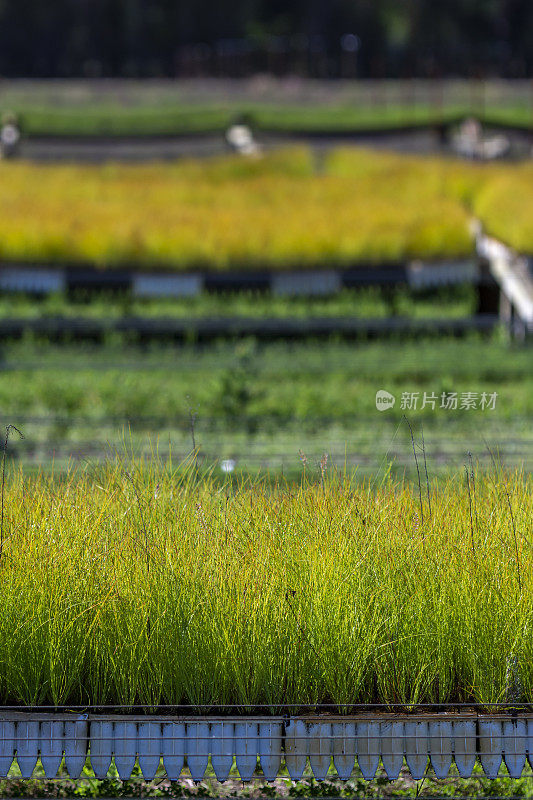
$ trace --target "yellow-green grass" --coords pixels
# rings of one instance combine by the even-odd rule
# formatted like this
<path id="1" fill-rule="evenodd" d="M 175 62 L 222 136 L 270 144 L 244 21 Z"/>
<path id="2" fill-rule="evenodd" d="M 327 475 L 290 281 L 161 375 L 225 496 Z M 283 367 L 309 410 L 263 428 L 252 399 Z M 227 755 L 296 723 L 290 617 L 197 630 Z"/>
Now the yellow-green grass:
<path id="1" fill-rule="evenodd" d="M 95 473 L 72 474 L 62 483 L 16 473 L 7 475 L 0 589 L 0 702 L 34 703 L 206 704 L 240 703 L 277 710 L 288 704 L 331 702 L 343 711 L 354 702 L 497 701 L 505 698 L 507 666 L 515 658 L 525 700 L 533 697 L 532 649 L 533 557 L 530 539 L 533 509 L 531 478 L 516 474 L 474 475 L 469 490 L 458 480 L 430 490 L 431 510 L 423 487 L 421 508 L 416 487 L 386 482 L 358 485 L 325 467 L 319 483 L 263 489 L 259 482 L 224 487 L 196 476 L 194 465 L 163 468 L 153 463 L 109 464 Z"/>
<path id="2" fill-rule="evenodd" d="M 504 169 L 496 170 L 490 180 L 486 180 L 473 197 L 472 207 L 475 214 L 483 221 L 488 232 L 515 248 L 519 252 L 533 255 L 533 227 L 531 223 L 533 211 L 533 164 L 528 163 L 517 165 L 509 165 Z"/>
<path id="3" fill-rule="evenodd" d="M 232 157 L 167 164 L 86 166 L 76 165 L 39 165 L 22 162 L 0 164 L 0 260 L 78 263 L 89 262 L 104 267 L 124 265 L 173 269 L 282 268 L 344 266 L 362 262 L 388 262 L 415 257 L 431 259 L 466 256 L 474 250 L 468 222 L 476 215 L 488 231 L 520 250 L 533 253 L 533 235 L 530 224 L 533 167 L 529 165 L 475 165 L 451 159 L 419 158 L 352 148 L 339 148 L 330 152 L 318 172 L 310 149 L 293 147 L 250 160 Z"/>
<path id="4" fill-rule="evenodd" d="M 380 158 L 366 151 L 357 151 L 353 158 L 364 167 L 356 177 L 331 170 L 315 175 L 312 153 L 304 148 L 276 152 L 254 161 L 230 158 L 209 161 L 143 165 L 67 166 L 4 163 L 0 165 L 0 259 L 59 262 L 93 262 L 103 267 L 125 263 L 148 267 L 223 269 L 232 266 L 277 268 L 351 264 L 360 261 L 391 261 L 410 256 L 433 257 L 463 255 L 472 251 L 467 212 L 456 198 L 446 193 L 444 164 L 436 160 L 424 162 L 424 169 L 413 170 L 413 159 L 395 158 L 394 169 L 384 172 Z"/>
<path id="5" fill-rule="evenodd" d="M 533 229 L 531 225 L 533 202 L 533 166 L 530 162 L 475 164 L 453 159 L 423 158 L 378 152 L 365 152 L 355 148 L 338 148 L 329 155 L 326 166 L 328 173 L 363 183 L 371 176 L 373 183 L 388 186 L 401 198 L 411 190 L 419 200 L 421 206 L 426 202 L 431 202 L 430 197 L 441 196 L 452 199 L 470 214 L 471 218 L 478 218 L 486 231 L 519 251 L 533 254 Z M 442 254 L 446 249 L 446 244 L 442 243 Z"/>

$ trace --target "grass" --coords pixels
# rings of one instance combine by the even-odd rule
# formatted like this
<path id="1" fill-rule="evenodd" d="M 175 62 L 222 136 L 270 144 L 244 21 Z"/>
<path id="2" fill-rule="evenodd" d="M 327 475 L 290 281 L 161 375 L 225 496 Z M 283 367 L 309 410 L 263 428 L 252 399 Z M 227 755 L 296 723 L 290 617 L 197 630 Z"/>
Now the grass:
<path id="1" fill-rule="evenodd" d="M 229 318 L 236 317 L 256 318 L 303 319 L 311 317 L 337 317 L 383 318 L 393 315 L 414 318 L 448 318 L 467 317 L 476 312 L 476 294 L 474 286 L 464 285 L 414 293 L 403 287 L 385 290 L 375 287 L 362 288 L 357 290 L 344 289 L 331 296 L 302 297 L 276 296 L 269 293 L 251 292 L 202 294 L 192 297 L 177 298 L 139 299 L 126 295 L 106 294 L 78 295 L 73 301 L 63 294 L 51 294 L 38 299 L 24 294 L 0 295 L 0 319 L 33 319 L 59 316 L 70 319 L 88 318 L 113 320 L 132 316 L 153 319 L 163 318 L 174 319 Z"/>
<path id="2" fill-rule="evenodd" d="M 27 342 L 4 348 L 2 369 L 9 378 L 0 383 L 0 404 L 4 414 L 66 412 L 89 414 L 95 422 L 101 417 L 123 415 L 127 418 L 149 413 L 160 417 L 187 414 L 187 402 L 194 406 L 203 417 L 222 415 L 228 421 L 220 402 L 232 393 L 231 380 L 236 384 L 245 379 L 250 399 L 235 403 L 234 416 L 275 416 L 278 420 L 340 417 L 356 413 L 368 416 L 375 412 L 375 392 L 384 384 L 398 395 L 405 391 L 481 391 L 485 388 L 500 392 L 500 403 L 496 415 L 501 419 L 533 415 L 533 397 L 529 349 L 474 337 L 465 339 L 370 342 L 277 343 L 260 346 L 252 340 L 235 343 L 219 343 L 209 348 L 181 347 L 125 348 L 121 341 L 98 350 L 76 345 L 65 347 Z M 441 416 L 441 410 L 426 408 L 422 415 L 425 420 Z M 403 414 L 397 406 L 390 413 L 397 422 Z"/>
<path id="3" fill-rule="evenodd" d="M 359 261 L 393 261 L 409 257 L 439 258 L 470 255 L 474 246 L 468 229 L 469 213 L 446 186 L 447 172 L 456 173 L 459 166 L 434 159 L 417 163 L 416 159 L 377 155 L 361 150 L 349 157 L 346 168 L 339 169 L 340 157 L 333 157 L 322 174 L 316 174 L 311 151 L 303 147 L 267 154 L 263 159 L 249 161 L 231 156 L 202 162 L 186 161 L 170 164 L 83 166 L 38 165 L 21 162 L 0 164 L 0 258 L 4 260 L 48 262 L 91 262 L 102 268 L 122 264 L 161 269 L 294 268 L 314 266 L 347 266 Z"/>
<path id="4" fill-rule="evenodd" d="M 452 765 L 449 777 L 443 780 L 435 778 L 431 767 L 422 781 L 413 781 L 409 774 L 402 772 L 397 781 L 389 781 L 383 769 L 378 766 L 377 777 L 371 782 L 365 781 L 357 765 L 349 781 L 341 782 L 331 770 L 325 782 L 316 782 L 307 766 L 302 780 L 293 783 L 282 766 L 280 777 L 268 785 L 261 774 L 254 775 L 253 786 L 243 784 L 238 777 L 237 769 L 232 768 L 229 779 L 223 784 L 217 781 L 211 766 L 207 768 L 205 778 L 195 786 L 186 771 L 179 780 L 171 784 L 166 777 L 164 770 L 160 768 L 153 783 L 143 779 L 138 766 L 134 767 L 132 778 L 128 781 L 120 781 L 114 765 L 110 766 L 109 779 L 97 780 L 88 761 L 80 779 L 73 781 L 60 769 L 60 779 L 46 780 L 42 769 L 38 763 L 32 780 L 20 779 L 18 767 L 12 767 L 8 780 L 0 780 L 0 790 L 4 798 L 16 797 L 33 798 L 82 797 L 148 797 L 249 798 L 252 791 L 254 797 L 299 798 L 350 798 L 362 796 L 379 800 L 384 797 L 433 798 L 465 797 L 469 798 L 494 796 L 514 798 L 531 796 L 530 782 L 533 776 L 527 764 L 521 779 L 510 779 L 504 767 L 496 780 L 489 781 L 477 763 L 470 779 L 461 779 Z"/>
<path id="5" fill-rule="evenodd" d="M 44 106 L 14 106 L 24 133 L 29 136 L 50 135 L 70 137 L 81 136 L 156 136 L 193 135 L 215 133 L 222 134 L 236 118 L 245 115 L 256 129 L 275 132 L 331 132 L 385 128 L 440 121 L 442 115 L 430 106 L 375 108 L 296 106 L 288 108 L 278 105 L 245 102 L 238 104 L 194 104 L 162 108 L 91 105 L 80 108 L 52 108 Z M 444 113 L 444 119 L 455 119 L 460 111 L 452 108 Z"/>
<path id="6" fill-rule="evenodd" d="M 491 474 L 476 473 L 469 492 L 461 479 L 429 488 L 431 504 L 410 485 L 381 480 L 360 485 L 323 465 L 320 479 L 266 489 L 259 481 L 219 487 L 208 476 L 198 478 L 193 459 L 185 466 L 117 462 L 69 476 L 60 485 L 42 476 L 27 478 L 16 470 L 7 480 L 0 610 L 0 701 L 32 704 L 99 703 L 189 704 L 208 707 L 220 703 L 266 704 L 273 712 L 289 704 L 331 702 L 341 709 L 351 702 L 382 701 L 388 703 L 466 701 L 492 702 L 505 698 L 508 658 L 517 658 L 525 700 L 532 700 L 531 625 L 532 617 L 530 523 L 533 511 L 531 478 L 497 469 Z"/>
<path id="7" fill-rule="evenodd" d="M 533 234 L 530 223 L 533 204 L 533 194 L 531 189 L 533 176 L 533 168 L 529 162 L 521 165 L 510 165 L 504 170 L 498 171 L 492 180 L 485 181 L 479 191 L 473 196 L 472 205 L 474 213 L 483 220 L 487 229 L 492 235 L 509 244 L 524 254 L 533 255 Z"/>
<path id="8" fill-rule="evenodd" d="M 45 798 L 70 797 L 156 797 L 249 798 L 252 791 L 254 797 L 301 798 L 350 798 L 362 796 L 379 800 L 384 797 L 433 798 L 465 797 L 469 798 L 493 796 L 514 798 L 530 796 L 531 769 L 527 764 L 521 779 L 510 779 L 504 767 L 496 780 L 489 781 L 477 763 L 470 779 L 461 779 L 452 766 L 450 776 L 444 780 L 435 778 L 430 767 L 423 781 L 415 781 L 403 771 L 398 780 L 390 782 L 383 769 L 378 767 L 376 778 L 370 782 L 365 781 L 357 765 L 349 781 L 343 782 L 337 779 L 332 770 L 324 782 L 315 781 L 308 766 L 302 780 L 293 783 L 282 766 L 281 775 L 271 784 L 267 784 L 260 774 L 254 776 L 253 787 L 242 783 L 233 767 L 229 779 L 223 785 L 217 781 L 210 765 L 207 769 L 206 776 L 198 785 L 194 785 L 186 770 L 179 780 L 171 784 L 160 767 L 153 783 L 142 779 L 139 767 L 135 766 L 131 780 L 121 782 L 112 763 L 107 780 L 96 779 L 88 761 L 80 779 L 73 781 L 60 770 L 59 780 L 46 780 L 38 763 L 32 780 L 21 779 L 17 768 L 13 767 L 7 780 L 0 781 L 0 789 L 3 797 Z"/>
<path id="9" fill-rule="evenodd" d="M 24 133 L 31 135 L 85 136 L 98 135 L 148 136 L 211 133 L 222 133 L 235 118 L 246 114 L 258 130 L 281 132 L 345 132 L 410 125 L 439 123 L 474 114 L 487 120 L 529 127 L 532 119 L 530 89 L 524 84 L 509 82 L 506 86 L 493 82 L 355 81 L 277 80 L 264 77 L 258 80 L 102 81 L 4 81 L 0 97 L 0 111 L 10 110 L 19 113 Z"/>
<path id="10" fill-rule="evenodd" d="M 271 152 L 256 160 L 228 157 L 168 164 L 81 166 L 5 162 L 0 165 L 0 260 L 81 265 L 88 262 L 100 268 L 126 266 L 142 269 L 174 270 L 283 269 L 346 267 L 359 263 L 390 263 L 412 258 L 437 259 L 471 256 L 474 246 L 468 223 L 477 216 L 487 230 L 521 251 L 533 253 L 533 240 L 529 224 L 533 168 L 526 164 L 475 165 L 448 159 L 410 157 L 355 148 L 338 148 L 330 152 L 319 167 L 310 149 L 301 147 Z"/>
<path id="11" fill-rule="evenodd" d="M 529 349 L 511 346 L 495 337 L 491 340 L 475 337 L 445 340 L 277 343 L 259 346 L 255 341 L 221 342 L 206 348 L 191 346 L 134 347 L 119 340 L 110 340 L 105 347 L 61 346 L 29 341 L 4 345 L 0 389 L 1 422 L 16 424 L 27 438 L 13 445 L 13 454 L 27 464 L 44 463 L 63 470 L 70 457 L 97 460 L 122 442 L 123 430 L 135 451 L 151 454 L 150 442 L 159 439 L 160 450 L 183 456 L 191 449 L 189 410 L 196 412 L 196 441 L 204 461 L 234 458 L 237 472 L 269 468 L 274 473 L 298 477 L 303 467 L 298 452 L 302 450 L 313 465 L 327 452 L 332 460 L 366 475 L 378 469 L 413 473 L 411 446 L 401 407 L 402 392 L 419 392 L 418 409 L 407 411 L 418 433 L 423 423 L 432 473 L 462 470 L 468 449 L 482 461 L 491 460 L 486 446 L 500 450 L 504 462 L 532 468 L 531 431 L 533 387 Z M 440 396 L 450 392 L 498 393 L 495 411 L 441 409 Z M 378 389 L 387 389 L 397 397 L 394 408 L 384 413 L 376 412 L 375 397 Z M 437 395 L 438 403 L 421 408 L 424 392 Z"/>
<path id="12" fill-rule="evenodd" d="M 440 194 L 457 202 L 470 217 L 479 219 L 487 232 L 519 251 L 529 255 L 533 254 L 533 237 L 529 222 L 533 200 L 531 188 L 533 168 L 528 162 L 476 164 L 461 162 L 451 159 L 431 159 L 406 157 L 388 153 L 367 153 L 363 159 L 361 151 L 355 148 L 338 148 L 330 152 L 325 168 L 329 174 L 361 182 L 371 175 L 374 184 L 385 186 L 410 202 L 412 191 L 416 194 L 417 186 L 425 185 L 424 190 L 418 189 L 418 196 L 421 203 L 425 193 Z M 441 246 L 442 255 L 447 251 L 444 241 Z"/>
<path id="13" fill-rule="evenodd" d="M 343 106 L 318 107 L 314 105 L 289 107 L 265 103 L 243 103 L 178 106 L 163 108 L 145 108 L 111 107 L 104 105 L 93 105 L 78 109 L 53 108 L 40 106 L 14 106 L 24 133 L 29 136 L 63 136 L 67 137 L 86 136 L 165 136 L 211 134 L 223 134 L 235 119 L 245 116 L 257 131 L 284 133 L 338 133 L 434 124 L 455 120 L 468 113 L 468 109 L 461 106 L 452 106 L 442 110 L 430 105 L 419 104 L 412 106 L 393 105 L 384 108 Z M 503 110 L 495 108 L 487 111 L 487 119 L 499 114 L 498 120 L 510 124 L 529 126 L 531 114 L 512 107 Z"/>

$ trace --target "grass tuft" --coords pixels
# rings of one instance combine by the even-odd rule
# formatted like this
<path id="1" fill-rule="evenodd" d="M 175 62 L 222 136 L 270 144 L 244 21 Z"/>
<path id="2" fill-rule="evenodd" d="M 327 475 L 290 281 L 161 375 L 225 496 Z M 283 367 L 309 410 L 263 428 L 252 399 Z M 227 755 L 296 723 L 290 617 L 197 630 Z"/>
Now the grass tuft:
<path id="1" fill-rule="evenodd" d="M 407 484 L 384 481 L 378 489 L 323 468 L 315 481 L 269 489 L 252 480 L 220 486 L 209 477 L 199 478 L 192 459 L 180 467 L 140 461 L 128 469 L 135 482 L 125 476 L 123 462 L 108 463 L 94 472 L 70 473 L 61 484 L 41 475 L 30 478 L 15 470 L 6 482 L 6 508 L 10 516 L 0 592 L 0 701 L 4 703 L 189 704 L 214 708 L 216 704 L 235 703 L 278 710 L 288 704 L 331 702 L 342 710 L 354 702 L 381 701 L 387 703 L 468 701 L 490 702 L 505 699 L 509 657 L 528 701 L 533 698 L 531 619 L 533 611 L 532 554 L 527 537 L 533 512 L 531 478 L 521 474 L 475 475 L 477 530 L 476 553 L 472 552 L 468 487 L 459 479 L 431 488 L 431 514 L 421 527 L 418 491 Z M 503 479 L 513 508 L 513 526 L 500 497 Z M 517 560 L 523 584 L 517 592 Z"/>

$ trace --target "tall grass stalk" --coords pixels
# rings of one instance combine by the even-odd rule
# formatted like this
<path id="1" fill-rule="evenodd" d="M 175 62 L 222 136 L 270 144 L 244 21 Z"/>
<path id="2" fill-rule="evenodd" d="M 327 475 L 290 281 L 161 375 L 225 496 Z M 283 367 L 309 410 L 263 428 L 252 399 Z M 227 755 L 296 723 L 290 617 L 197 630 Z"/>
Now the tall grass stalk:
<path id="1" fill-rule="evenodd" d="M 4 503 L 5 481 L 5 467 L 7 447 L 11 431 L 16 431 L 22 439 L 24 437 L 20 430 L 11 424 L 7 424 L 6 429 L 3 447 L 2 460 L 2 473 L 1 496 L 0 528 L 0 566 L 2 562 L 4 547 Z"/>
<path id="2" fill-rule="evenodd" d="M 419 499 L 420 511 L 420 523 L 422 530 L 422 534 L 424 537 L 424 528 L 423 530 L 424 520 L 422 493 L 420 471 L 419 466 L 412 427 L 406 415 L 403 416 L 407 424 L 409 429 L 413 453 L 416 469 L 417 475 Z M 424 459 L 425 457 L 425 451 L 424 453 Z"/>

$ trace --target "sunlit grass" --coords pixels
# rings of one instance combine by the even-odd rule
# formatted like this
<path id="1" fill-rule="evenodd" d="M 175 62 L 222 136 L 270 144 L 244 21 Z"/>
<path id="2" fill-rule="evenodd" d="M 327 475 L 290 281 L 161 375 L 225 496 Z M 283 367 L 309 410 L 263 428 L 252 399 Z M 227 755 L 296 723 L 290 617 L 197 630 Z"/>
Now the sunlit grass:
<path id="1" fill-rule="evenodd" d="M 431 488 L 431 510 L 423 487 L 421 508 L 417 489 L 385 480 L 358 485 L 330 470 L 299 485 L 265 489 L 260 482 L 224 486 L 196 477 L 194 463 L 174 469 L 141 463 L 108 465 L 93 473 L 73 474 L 62 483 L 18 473 L 8 476 L 0 589 L 0 697 L 3 702 L 44 703 L 226 703 L 267 704 L 272 710 L 291 703 L 333 702 L 341 708 L 347 703 L 381 700 L 387 702 L 503 699 L 508 658 L 517 657 L 526 698 L 531 699 L 532 554 L 530 541 L 532 510 L 531 479 L 517 474 L 476 475 L 469 492 L 460 480 Z"/>
<path id="2" fill-rule="evenodd" d="M 270 153 L 259 159 L 244 159 L 231 156 L 209 160 L 137 165 L 111 164 L 102 166 L 40 165 L 21 162 L 0 164 L 0 260 L 72 263 L 89 262 L 103 268 L 122 265 L 175 270 L 340 267 L 364 263 L 393 262 L 408 258 L 436 259 L 472 255 L 474 245 L 468 222 L 476 215 L 487 230 L 518 249 L 533 253 L 533 237 L 529 226 L 532 167 L 525 165 L 482 165 L 437 158 L 419 158 L 353 148 L 339 148 L 329 154 L 318 172 L 310 149 L 294 148 Z"/>
<path id="3" fill-rule="evenodd" d="M 533 164 L 512 165 L 496 171 L 493 179 L 485 181 L 473 200 L 473 210 L 485 224 L 490 233 L 523 253 L 533 254 L 533 230 L 531 224 L 533 201 Z"/>
<path id="4" fill-rule="evenodd" d="M 458 206 L 445 220 L 451 226 L 458 219 L 459 207 L 473 218 L 478 218 L 486 231 L 517 250 L 529 254 L 533 253 L 533 234 L 530 222 L 533 199 L 533 167 L 529 162 L 476 164 L 452 159 L 425 158 L 378 152 L 365 152 L 355 148 L 339 148 L 330 154 L 327 166 L 330 173 L 352 179 L 363 186 L 372 181 L 378 193 L 394 193 L 402 202 L 419 203 L 421 208 L 428 206 L 436 211 L 433 219 L 428 212 L 426 226 L 419 226 L 417 244 L 420 249 L 432 247 L 444 255 L 448 246 L 446 240 L 449 233 L 439 215 L 441 207 L 433 198 L 441 197 Z"/>
<path id="5" fill-rule="evenodd" d="M 472 240 L 468 230 L 468 215 L 460 203 L 444 191 L 441 165 L 438 161 L 426 163 L 427 177 L 413 176 L 411 161 L 396 160 L 395 169 L 384 174 L 375 168 L 354 176 L 332 168 L 317 176 L 310 151 L 303 148 L 276 152 L 254 161 L 230 157 L 204 162 L 183 162 L 171 164 L 88 166 L 5 163 L 0 165 L 0 258 L 28 261 L 93 262 L 101 266 L 128 264 L 185 269 L 206 267 L 222 269 L 232 266 L 277 268 L 352 264 L 359 261 L 392 261 L 408 256 L 431 257 L 461 255 L 472 252 Z M 363 163 L 371 156 L 360 150 L 358 157 Z"/>

